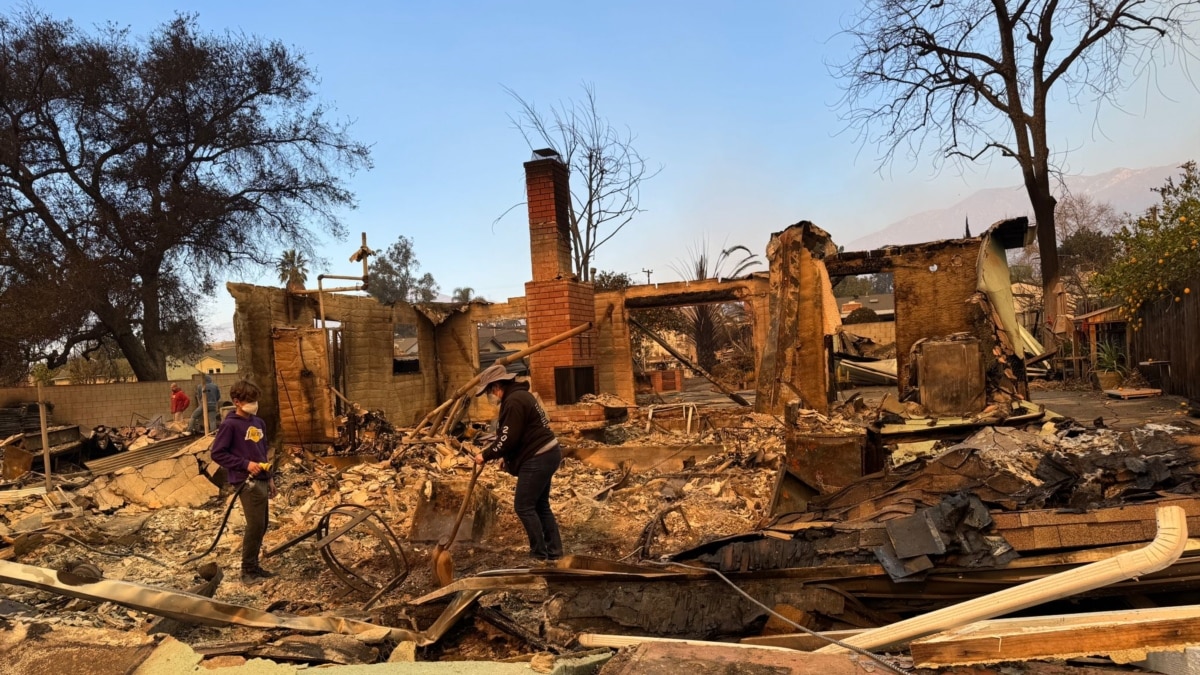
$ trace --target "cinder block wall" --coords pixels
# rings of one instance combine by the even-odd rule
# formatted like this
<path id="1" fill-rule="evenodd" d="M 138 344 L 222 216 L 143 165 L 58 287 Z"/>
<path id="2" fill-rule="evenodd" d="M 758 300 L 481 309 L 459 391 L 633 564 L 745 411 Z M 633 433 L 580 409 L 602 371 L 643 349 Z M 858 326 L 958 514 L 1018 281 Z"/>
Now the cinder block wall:
<path id="1" fill-rule="evenodd" d="M 613 394 L 631 404 L 636 403 L 632 353 L 624 293 L 619 290 L 595 294 L 594 302 L 596 330 L 598 391 Z"/>
<path id="2" fill-rule="evenodd" d="M 346 397 L 366 408 L 382 410 L 392 423 L 402 426 L 415 424 L 433 407 L 439 403 L 437 348 L 431 321 L 407 304 L 385 305 L 371 297 L 340 295 L 326 298 L 326 319 L 341 321 L 346 367 Z M 417 325 L 420 372 L 393 374 L 393 346 L 394 326 L 398 323 Z"/>
<path id="3" fill-rule="evenodd" d="M 844 325 L 846 331 L 855 335 L 868 338 L 881 345 L 893 344 L 896 340 L 896 325 L 894 321 L 878 321 L 876 322 Z"/>
<path id="4" fill-rule="evenodd" d="M 98 425 L 123 426 L 144 418 L 153 418 L 160 415 L 170 420 L 170 384 L 177 383 L 194 399 L 198 375 L 196 380 L 79 385 L 45 386 L 44 393 L 47 401 L 54 404 L 52 423 L 60 425 L 79 425 L 84 432 Z M 0 407 L 37 401 L 37 387 L 0 388 Z M 241 378 L 239 374 L 220 373 L 213 376 L 214 381 L 221 389 L 222 401 L 227 400 L 228 387 Z M 190 417 L 198 402 L 194 400 L 185 416 Z"/>

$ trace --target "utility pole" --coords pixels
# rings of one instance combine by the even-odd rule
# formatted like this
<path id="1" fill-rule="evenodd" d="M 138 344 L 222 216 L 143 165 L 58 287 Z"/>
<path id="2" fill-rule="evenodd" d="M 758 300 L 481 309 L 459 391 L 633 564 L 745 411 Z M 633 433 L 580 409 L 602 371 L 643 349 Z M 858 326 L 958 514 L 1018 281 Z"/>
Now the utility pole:
<path id="1" fill-rule="evenodd" d="M 647 276 L 647 285 L 650 285 L 651 281 L 651 275 L 653 272 L 653 270 L 644 268 L 640 271 L 644 272 Z"/>

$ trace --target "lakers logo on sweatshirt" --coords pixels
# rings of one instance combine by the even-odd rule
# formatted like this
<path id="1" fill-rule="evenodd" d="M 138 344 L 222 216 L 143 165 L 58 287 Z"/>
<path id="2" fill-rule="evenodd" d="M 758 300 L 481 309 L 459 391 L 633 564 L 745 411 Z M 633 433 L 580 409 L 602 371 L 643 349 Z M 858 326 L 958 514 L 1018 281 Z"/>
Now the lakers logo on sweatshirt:
<path id="1" fill-rule="evenodd" d="M 246 432 L 245 439 L 254 442 L 258 442 L 262 440 L 264 436 L 264 431 L 255 426 L 250 426 Z"/>

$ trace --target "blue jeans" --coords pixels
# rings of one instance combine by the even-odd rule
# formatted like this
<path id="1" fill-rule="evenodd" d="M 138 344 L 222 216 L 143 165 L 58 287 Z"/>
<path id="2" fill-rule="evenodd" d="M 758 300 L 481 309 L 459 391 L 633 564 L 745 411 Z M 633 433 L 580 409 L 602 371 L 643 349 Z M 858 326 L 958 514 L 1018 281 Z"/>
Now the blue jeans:
<path id="1" fill-rule="evenodd" d="M 529 541 L 531 557 L 556 560 L 564 555 L 557 523 L 550 506 L 551 480 L 562 460 L 560 448 L 556 447 L 549 451 L 526 460 L 519 469 L 514 498 L 514 509 L 526 532 Z"/>

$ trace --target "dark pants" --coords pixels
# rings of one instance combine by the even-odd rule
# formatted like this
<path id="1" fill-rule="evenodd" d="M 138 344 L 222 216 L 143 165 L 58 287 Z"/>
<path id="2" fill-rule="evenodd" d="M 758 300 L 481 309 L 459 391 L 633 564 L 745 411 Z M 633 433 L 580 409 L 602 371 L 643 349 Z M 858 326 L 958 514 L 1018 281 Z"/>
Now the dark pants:
<path id="1" fill-rule="evenodd" d="M 189 426 L 189 431 L 196 433 L 204 433 L 204 427 L 203 407 L 198 404 L 190 419 Z M 209 433 L 215 433 L 219 424 L 219 405 L 209 405 Z"/>
<path id="2" fill-rule="evenodd" d="M 519 469 L 514 499 L 514 508 L 526 531 L 530 545 L 530 555 L 537 558 L 556 559 L 562 556 L 563 550 L 557 523 L 550 506 L 551 479 L 561 462 L 561 449 L 557 448 L 526 460 Z"/>
<path id="3" fill-rule="evenodd" d="M 259 565 L 259 555 L 264 535 L 267 529 L 268 518 L 269 481 L 248 479 L 239 497 L 246 521 L 242 545 L 242 570 L 256 569 Z"/>

